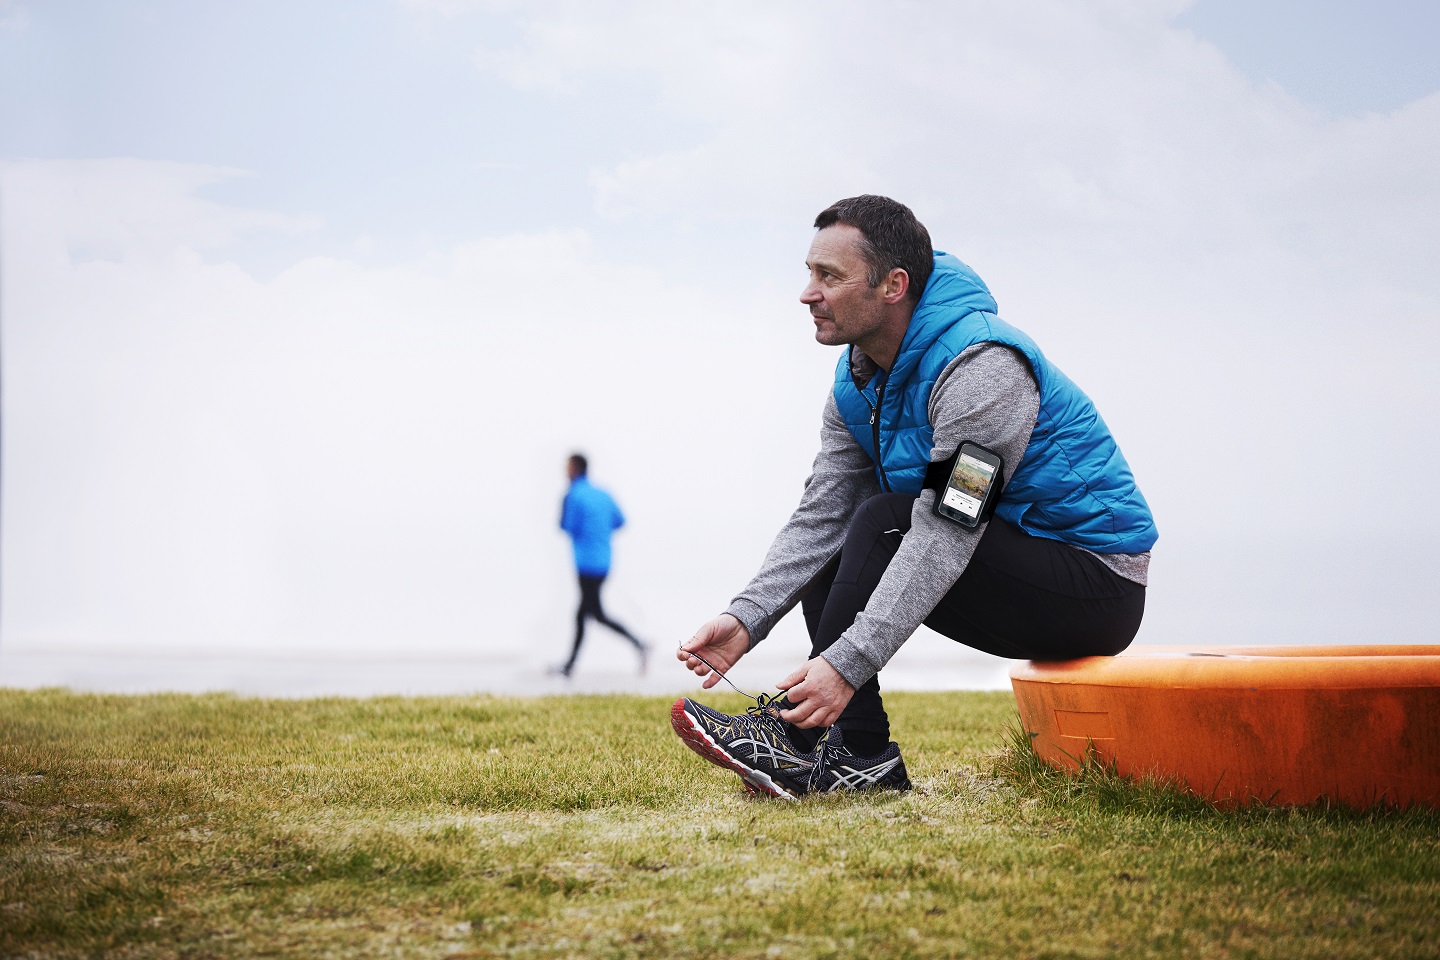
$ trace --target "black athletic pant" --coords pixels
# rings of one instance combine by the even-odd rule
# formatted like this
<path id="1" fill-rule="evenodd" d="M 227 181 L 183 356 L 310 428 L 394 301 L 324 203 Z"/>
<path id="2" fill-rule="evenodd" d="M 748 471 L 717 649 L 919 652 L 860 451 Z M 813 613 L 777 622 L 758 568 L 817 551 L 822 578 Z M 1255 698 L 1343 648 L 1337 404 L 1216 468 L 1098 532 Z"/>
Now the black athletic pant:
<path id="1" fill-rule="evenodd" d="M 994 655 L 1013 659 L 1057 660 L 1096 655 L 1113 655 L 1128 647 L 1138 630 L 1143 613 L 1145 588 L 1114 573 L 1095 557 L 1060 542 L 1032 536 L 995 517 L 989 523 L 963 575 L 923 622 L 941 635 Z M 802 609 L 812 642 L 812 658 L 831 646 L 864 608 L 909 528 L 915 495 L 891 493 L 865 500 L 853 518 L 837 562 L 820 576 L 802 600 Z M 837 722 L 852 750 L 865 757 L 881 752 L 889 740 L 889 724 L 875 677 L 861 685 Z M 810 748 L 820 732 L 794 730 L 797 747 Z"/>
<path id="2" fill-rule="evenodd" d="M 572 669 L 579 653 L 583 639 L 586 619 L 590 618 L 618 633 L 629 641 L 639 650 L 644 651 L 644 645 L 619 623 L 608 618 L 603 609 L 600 596 L 601 587 L 605 579 L 605 575 L 591 575 L 580 573 L 581 602 L 576 614 L 576 632 L 573 647 L 569 658 L 561 671 L 568 676 Z"/>

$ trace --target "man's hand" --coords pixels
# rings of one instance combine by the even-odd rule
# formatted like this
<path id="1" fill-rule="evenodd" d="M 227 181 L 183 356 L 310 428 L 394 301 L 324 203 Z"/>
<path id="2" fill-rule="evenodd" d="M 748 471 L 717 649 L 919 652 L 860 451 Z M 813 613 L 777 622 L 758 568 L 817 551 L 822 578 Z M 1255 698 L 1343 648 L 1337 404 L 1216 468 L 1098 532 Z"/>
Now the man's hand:
<path id="1" fill-rule="evenodd" d="M 782 718 L 802 728 L 829 726 L 836 721 L 855 693 L 854 688 L 822 657 L 814 657 L 788 676 L 777 685 L 779 689 L 785 691 L 794 708 L 780 713 Z"/>
<path id="2" fill-rule="evenodd" d="M 701 626 L 690 640 L 683 644 L 677 652 L 677 658 L 686 664 L 689 669 L 704 679 L 702 687 L 708 689 L 716 685 L 721 679 L 720 673 L 712 672 L 711 668 L 690 653 L 697 653 L 718 671 L 726 672 L 749 650 L 750 638 L 747 628 L 733 615 L 722 614 Z"/>

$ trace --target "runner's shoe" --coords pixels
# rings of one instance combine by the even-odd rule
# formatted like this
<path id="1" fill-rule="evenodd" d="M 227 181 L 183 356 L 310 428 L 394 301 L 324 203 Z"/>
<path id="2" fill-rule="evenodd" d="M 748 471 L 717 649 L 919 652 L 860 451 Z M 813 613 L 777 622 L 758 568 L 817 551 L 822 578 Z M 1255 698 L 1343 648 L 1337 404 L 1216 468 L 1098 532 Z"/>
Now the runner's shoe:
<path id="1" fill-rule="evenodd" d="M 845 746 L 841 729 L 833 725 L 826 732 L 808 758 L 813 763 L 805 791 L 826 793 L 847 790 L 882 789 L 911 790 L 911 785 L 898 745 L 892 741 L 879 755 L 869 758 L 858 757 Z"/>
<path id="2" fill-rule="evenodd" d="M 738 716 L 723 714 L 687 698 L 678 698 L 671 710 L 672 727 L 685 744 L 710 762 L 739 774 L 748 787 L 780 799 L 797 800 L 806 790 L 814 765 L 809 755 L 798 751 L 790 740 L 786 722 L 780 718 L 779 712 L 792 706 L 785 698 L 772 699 L 762 696 L 757 704 Z"/>

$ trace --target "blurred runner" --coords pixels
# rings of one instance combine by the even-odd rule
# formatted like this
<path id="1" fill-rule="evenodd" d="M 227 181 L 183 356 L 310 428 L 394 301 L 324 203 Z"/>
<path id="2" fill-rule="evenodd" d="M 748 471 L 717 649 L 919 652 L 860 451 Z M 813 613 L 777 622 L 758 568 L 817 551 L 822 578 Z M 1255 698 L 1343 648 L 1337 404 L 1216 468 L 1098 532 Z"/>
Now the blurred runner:
<path id="1" fill-rule="evenodd" d="M 588 460 L 579 453 L 570 456 L 566 465 L 570 486 L 563 500 L 560 526 L 571 537 L 581 593 L 580 604 L 576 614 L 576 629 L 572 651 L 567 662 L 556 671 L 566 677 L 570 676 L 582 645 L 586 620 L 592 619 L 618 633 L 635 646 L 639 657 L 641 675 L 646 671 L 649 649 L 621 624 L 607 617 L 602 606 L 601 589 L 611 566 L 611 534 L 625 523 L 624 517 L 614 499 L 605 491 L 591 484 L 588 479 Z"/>

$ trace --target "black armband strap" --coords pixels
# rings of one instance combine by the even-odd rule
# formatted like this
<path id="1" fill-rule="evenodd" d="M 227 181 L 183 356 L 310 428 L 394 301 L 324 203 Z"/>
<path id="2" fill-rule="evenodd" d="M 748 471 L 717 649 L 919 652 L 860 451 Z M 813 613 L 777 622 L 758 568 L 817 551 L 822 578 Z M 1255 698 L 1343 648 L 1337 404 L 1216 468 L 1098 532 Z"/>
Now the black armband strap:
<path id="1" fill-rule="evenodd" d="M 954 453 L 942 460 L 930 462 L 927 466 L 926 473 L 922 489 L 928 489 L 934 491 L 938 494 L 944 487 L 954 461 Z"/>

